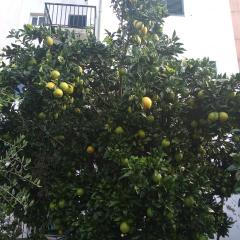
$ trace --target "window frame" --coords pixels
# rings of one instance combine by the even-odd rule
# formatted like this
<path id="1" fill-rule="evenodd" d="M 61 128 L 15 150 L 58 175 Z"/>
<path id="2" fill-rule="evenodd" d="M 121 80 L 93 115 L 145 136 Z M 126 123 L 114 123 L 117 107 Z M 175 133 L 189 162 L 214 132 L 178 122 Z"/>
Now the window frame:
<path id="1" fill-rule="evenodd" d="M 87 28 L 87 15 L 81 15 L 69 14 L 68 19 L 68 26 L 72 28 L 85 29 Z M 82 18 L 82 21 L 77 22 L 79 21 L 76 22 L 78 23 L 82 23 L 82 25 L 78 25 L 76 24 L 75 26 L 74 21 L 75 23 L 74 19 L 73 20 L 73 24 L 71 24 L 71 18 L 73 18 L 75 18 L 74 17 L 79 19 Z"/>
<path id="2" fill-rule="evenodd" d="M 168 10 L 168 0 L 164 0 L 164 1 L 166 5 L 167 11 L 169 12 L 167 12 L 169 16 L 173 16 L 184 17 L 185 15 L 185 11 L 184 0 L 178 0 L 181 1 L 182 7 L 182 12 L 178 14 L 176 13 L 170 13 Z"/>
<path id="3" fill-rule="evenodd" d="M 45 20 L 41 25 L 39 24 L 40 18 L 44 18 L 45 19 L 44 13 L 30 13 L 30 23 L 35 26 L 43 26 L 45 25 Z M 33 23 L 33 19 L 36 18 L 37 18 L 37 24 L 35 25 Z"/>

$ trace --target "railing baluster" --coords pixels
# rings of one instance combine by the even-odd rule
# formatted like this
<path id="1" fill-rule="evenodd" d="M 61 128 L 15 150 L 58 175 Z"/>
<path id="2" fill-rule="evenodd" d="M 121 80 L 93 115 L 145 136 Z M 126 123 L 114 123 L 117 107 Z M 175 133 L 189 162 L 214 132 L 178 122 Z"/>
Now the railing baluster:
<path id="1" fill-rule="evenodd" d="M 62 24 L 62 10 L 63 6 L 61 4 L 61 9 L 60 22 L 60 27 Z"/>
<path id="2" fill-rule="evenodd" d="M 74 13 L 73 22 L 73 26 L 76 27 L 75 23 L 76 19 L 74 18 L 76 18 L 75 13 L 75 5 L 74 8 Z"/>
<path id="3" fill-rule="evenodd" d="M 94 35 L 96 35 L 96 7 L 94 7 Z M 98 25 L 98 27 L 99 27 L 99 26 Z"/>
<path id="4" fill-rule="evenodd" d="M 45 25 L 54 26 L 58 26 L 68 28 L 66 27 L 74 28 L 87 29 L 85 28 L 90 27 L 92 32 L 95 34 L 96 28 L 96 6 L 82 5 L 73 4 L 51 3 L 47 3 L 49 2 L 45 3 L 44 13 L 45 19 L 46 20 Z"/>
<path id="5" fill-rule="evenodd" d="M 65 28 L 66 16 L 67 6 L 64 6 L 64 20 L 63 25 Z"/>
<path id="6" fill-rule="evenodd" d="M 90 27 L 92 27 L 92 10 L 94 9 L 91 8 L 90 21 Z"/>
<path id="7" fill-rule="evenodd" d="M 71 5 L 70 5 L 70 11 L 69 11 L 69 15 L 68 15 L 68 25 L 70 25 L 70 27 L 73 27 L 73 23 L 74 21 L 73 21 L 74 20 L 74 17 L 72 17 L 72 13 L 71 13 Z M 73 18 L 71 19 L 71 17 Z M 71 21 L 72 20 L 72 21 Z"/>
<path id="8" fill-rule="evenodd" d="M 51 20 L 52 18 L 52 23 L 54 26 L 54 5 L 56 4 L 53 4 L 52 7 L 53 11 L 52 9 L 52 15 Z"/>
<path id="9" fill-rule="evenodd" d="M 57 5 L 56 4 L 57 9 L 56 18 L 56 25 L 58 25 L 58 10 L 59 6 Z"/>
<path id="10" fill-rule="evenodd" d="M 78 19 L 77 25 L 80 29 L 81 28 L 80 21 L 81 18 L 79 12 L 80 7 L 78 5 L 78 14 L 77 21 Z"/>
<path id="11" fill-rule="evenodd" d="M 81 23 L 80 27 L 84 28 L 84 17 L 83 12 L 84 8 L 82 6 L 82 12 L 81 19 Z"/>

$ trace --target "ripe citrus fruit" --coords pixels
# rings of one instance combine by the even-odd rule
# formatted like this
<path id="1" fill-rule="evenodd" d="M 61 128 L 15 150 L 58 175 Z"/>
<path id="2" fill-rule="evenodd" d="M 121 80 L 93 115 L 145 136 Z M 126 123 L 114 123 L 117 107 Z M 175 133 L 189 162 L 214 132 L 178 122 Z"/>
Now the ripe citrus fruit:
<path id="1" fill-rule="evenodd" d="M 67 92 L 65 93 L 72 94 L 74 92 L 74 88 L 73 85 L 69 84 L 68 83 L 68 87 L 65 91 Z"/>
<path id="2" fill-rule="evenodd" d="M 144 131 L 143 130 L 139 130 L 137 133 L 137 136 L 142 139 L 143 137 L 144 139 L 146 135 Z"/>
<path id="3" fill-rule="evenodd" d="M 80 66 L 78 66 L 78 71 L 80 75 L 83 75 L 83 68 Z"/>
<path id="4" fill-rule="evenodd" d="M 144 25 L 143 24 L 141 21 L 137 21 L 135 24 L 135 28 L 140 30 Z"/>
<path id="5" fill-rule="evenodd" d="M 95 148 L 94 147 L 90 145 L 91 146 L 88 146 L 86 150 L 88 154 L 93 154 L 95 152 Z"/>
<path id="6" fill-rule="evenodd" d="M 212 112 L 208 114 L 208 121 L 211 122 L 215 122 L 219 119 L 219 115 L 218 112 Z"/>
<path id="7" fill-rule="evenodd" d="M 51 90 L 55 88 L 55 84 L 53 82 L 49 82 L 46 84 L 46 88 L 50 89 Z"/>
<path id="8" fill-rule="evenodd" d="M 50 75 L 53 80 L 55 80 L 59 78 L 60 76 L 60 72 L 56 70 L 53 70 Z"/>
<path id="9" fill-rule="evenodd" d="M 81 109 L 80 108 L 76 108 L 74 109 L 75 113 L 79 113 L 77 114 L 81 113 Z"/>
<path id="10" fill-rule="evenodd" d="M 119 76 L 123 76 L 126 75 L 127 72 L 125 68 L 120 68 L 119 71 Z"/>
<path id="11" fill-rule="evenodd" d="M 136 27 L 136 25 L 138 22 L 138 20 L 134 20 L 133 22 L 133 26 Z"/>
<path id="12" fill-rule="evenodd" d="M 49 36 L 47 37 L 46 38 L 46 43 L 48 46 L 52 46 L 54 43 L 53 39 L 51 39 L 53 38 Z"/>
<path id="13" fill-rule="evenodd" d="M 64 92 L 68 92 L 67 91 L 69 87 L 67 83 L 65 82 L 61 82 L 59 86 L 59 88 L 63 90 Z"/>
<path id="14" fill-rule="evenodd" d="M 61 98 L 63 95 L 63 91 L 59 88 L 58 88 L 54 90 L 53 95 L 55 98 Z"/>
<path id="15" fill-rule="evenodd" d="M 137 34 L 134 38 L 134 41 L 138 44 L 140 45 L 142 41 L 140 36 L 138 35 Z"/>
<path id="16" fill-rule="evenodd" d="M 228 113 L 224 112 L 220 112 L 219 115 L 219 121 L 222 122 L 226 122 L 228 119 L 229 118 Z"/>
<path id="17" fill-rule="evenodd" d="M 115 133 L 119 135 L 124 133 L 124 131 L 122 127 L 120 126 L 119 126 L 115 129 Z"/>
<path id="18" fill-rule="evenodd" d="M 195 201 L 193 197 L 191 196 L 187 197 L 184 199 L 184 205 L 188 207 L 193 207 L 193 206 L 195 203 Z"/>
<path id="19" fill-rule="evenodd" d="M 145 36 L 148 32 L 148 28 L 147 27 L 143 27 L 142 32 Z"/>
<path id="20" fill-rule="evenodd" d="M 152 106 L 152 100 L 148 97 L 143 97 L 142 100 L 142 105 L 145 110 L 150 109 Z"/>
<path id="21" fill-rule="evenodd" d="M 177 161 L 181 161 L 183 158 L 183 153 L 181 152 L 177 152 L 174 156 L 175 160 Z"/>
<path id="22" fill-rule="evenodd" d="M 83 196 L 85 192 L 83 188 L 79 188 L 76 190 L 76 194 L 80 197 Z"/>
<path id="23" fill-rule="evenodd" d="M 170 142 L 168 139 L 163 139 L 161 145 L 161 146 L 165 148 L 170 146 L 171 143 Z"/>
<path id="24" fill-rule="evenodd" d="M 124 234 L 128 233 L 130 231 L 130 227 L 127 222 L 122 222 L 120 225 L 120 231 Z"/>
<path id="25" fill-rule="evenodd" d="M 132 109 L 129 105 L 127 112 L 128 110 L 128 113 L 132 113 Z"/>
<path id="26" fill-rule="evenodd" d="M 42 120 L 44 120 L 46 118 L 46 114 L 44 112 L 40 112 L 38 115 L 38 118 Z"/>

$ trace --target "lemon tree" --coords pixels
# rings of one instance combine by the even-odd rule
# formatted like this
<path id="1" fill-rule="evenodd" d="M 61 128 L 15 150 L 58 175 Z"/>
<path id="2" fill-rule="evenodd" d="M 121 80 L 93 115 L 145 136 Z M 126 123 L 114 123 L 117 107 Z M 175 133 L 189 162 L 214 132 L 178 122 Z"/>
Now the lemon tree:
<path id="1" fill-rule="evenodd" d="M 104 42 L 99 42 L 91 33 L 86 40 L 76 39 L 74 34 L 58 29 L 39 28 L 26 26 L 9 34 L 18 43 L 6 47 L 2 56 L 4 60 L 1 64 L 0 83 L 6 90 L 5 94 L 13 96 L 1 109 L 3 119 L 0 124 L 0 134 L 2 138 L 13 139 L 16 135 L 24 134 L 28 144 L 24 152 L 25 157 L 32 159 L 30 170 L 32 177 L 41 179 L 41 188 L 30 189 L 30 197 L 35 201 L 25 214 L 16 210 L 13 213 L 33 230 L 31 234 L 33 239 L 41 239 L 45 233 L 56 233 L 66 235 L 71 239 L 110 239 L 150 239 L 181 239 L 186 240 L 211 238 L 214 234 L 225 236 L 232 223 L 223 210 L 223 201 L 235 191 L 239 191 L 239 161 L 240 115 L 239 111 L 240 97 L 239 75 L 229 77 L 217 75 L 215 68 L 209 60 L 180 59 L 179 55 L 184 51 L 175 32 L 170 38 L 162 32 L 164 19 L 167 15 L 165 6 L 160 1 L 148 0 L 112 0 L 113 8 L 121 24 L 116 34 L 108 32 Z"/>

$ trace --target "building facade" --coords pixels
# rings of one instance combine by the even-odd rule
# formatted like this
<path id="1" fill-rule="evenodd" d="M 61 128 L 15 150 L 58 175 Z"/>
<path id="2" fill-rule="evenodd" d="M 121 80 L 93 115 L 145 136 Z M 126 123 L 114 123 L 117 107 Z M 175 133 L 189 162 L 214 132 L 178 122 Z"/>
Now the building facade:
<path id="1" fill-rule="evenodd" d="M 46 13 L 48 12 L 52 22 L 64 26 L 75 28 L 83 29 L 85 28 L 94 27 L 94 30 L 97 37 L 99 37 L 99 27 L 100 21 L 98 16 L 99 10 L 99 4 L 100 0 L 33 0 L 13 0 L 9 1 L 4 1 L 1 3 L 0 14 L 0 50 L 7 44 L 9 44 L 9 40 L 6 37 L 11 29 L 17 29 L 22 28 L 24 24 L 30 23 L 34 25 L 44 25 Z M 47 6 L 49 12 L 46 11 L 46 6 Z M 46 5 L 46 2 L 50 4 Z"/>
<path id="2" fill-rule="evenodd" d="M 161 0 L 166 2 L 170 15 L 166 20 L 164 30 L 170 36 L 175 29 L 183 44 L 186 51 L 182 56 L 190 58 L 198 58 L 209 57 L 211 61 L 217 62 L 216 63 L 218 73 L 225 73 L 229 74 L 239 72 L 240 62 L 240 13 L 240 0 Z M 64 9 L 59 6 L 48 6 L 52 12 L 50 14 L 56 25 L 63 25 L 67 24 L 73 27 L 84 27 L 94 26 L 95 35 L 100 39 L 104 38 L 105 28 L 111 31 L 117 30 L 118 22 L 110 7 L 112 0 L 20 0 L 2 1 L 0 11 L 0 49 L 10 42 L 6 37 L 10 29 L 16 29 L 21 28 L 25 23 L 39 24 L 43 24 L 45 11 L 45 2 L 64 4 L 74 4 L 94 7 L 94 9 L 88 8 L 71 8 L 71 6 Z M 61 16 L 61 10 L 68 15 L 64 23 L 64 16 Z"/>
<path id="3" fill-rule="evenodd" d="M 239 69 L 240 69 L 240 0 L 230 0 L 231 14 L 232 16 L 233 28 L 235 40 L 235 42 L 237 53 Z"/>
<path id="4" fill-rule="evenodd" d="M 216 65 L 218 73 L 226 73 L 229 75 L 239 72 L 238 62 L 240 58 L 240 0 L 161 0 L 166 2 L 169 12 L 169 17 L 166 18 L 164 28 L 165 33 L 171 36 L 175 29 L 186 50 L 182 57 L 193 58 L 198 58 L 209 57 L 210 60 L 216 62 Z M 109 7 L 111 0 L 103 0 L 103 13 L 102 18 L 103 26 L 110 30 L 115 31 L 117 30 L 116 18 L 112 13 Z M 103 37 L 102 30 L 101 28 L 101 37 Z"/>
<path id="5" fill-rule="evenodd" d="M 230 4 L 229 0 L 170 0 L 183 6 L 183 11 L 171 16 L 166 19 L 165 32 L 171 35 L 174 29 L 175 30 L 183 43 L 186 50 L 184 54 L 185 57 L 200 58 L 209 57 L 211 61 L 215 61 L 219 73 L 226 73 L 230 74 L 239 72 L 233 25 L 232 20 Z"/>

